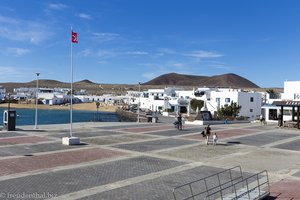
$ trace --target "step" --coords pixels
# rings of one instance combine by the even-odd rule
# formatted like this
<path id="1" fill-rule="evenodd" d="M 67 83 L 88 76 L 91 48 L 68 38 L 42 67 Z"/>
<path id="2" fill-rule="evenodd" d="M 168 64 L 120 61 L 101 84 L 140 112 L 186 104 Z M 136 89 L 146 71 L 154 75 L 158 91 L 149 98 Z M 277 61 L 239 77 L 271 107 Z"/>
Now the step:
<path id="1" fill-rule="evenodd" d="M 269 192 L 260 190 L 259 192 L 258 188 L 249 190 L 249 194 L 248 196 L 247 188 L 241 188 L 241 189 L 237 191 L 237 195 L 234 194 L 236 193 L 233 193 L 223 198 L 223 200 L 256 200 L 262 199 L 268 196 L 269 196 Z M 249 198 L 250 195 L 250 199 Z"/>

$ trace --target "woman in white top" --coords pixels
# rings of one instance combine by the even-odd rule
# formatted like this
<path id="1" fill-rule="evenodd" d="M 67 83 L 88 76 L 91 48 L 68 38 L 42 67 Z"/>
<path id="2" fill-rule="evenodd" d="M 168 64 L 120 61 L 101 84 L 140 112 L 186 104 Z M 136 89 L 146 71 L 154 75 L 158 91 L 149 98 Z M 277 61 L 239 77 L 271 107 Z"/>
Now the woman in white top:
<path id="1" fill-rule="evenodd" d="M 214 133 L 213 138 L 213 145 L 216 145 L 217 143 L 218 138 L 216 133 Z"/>

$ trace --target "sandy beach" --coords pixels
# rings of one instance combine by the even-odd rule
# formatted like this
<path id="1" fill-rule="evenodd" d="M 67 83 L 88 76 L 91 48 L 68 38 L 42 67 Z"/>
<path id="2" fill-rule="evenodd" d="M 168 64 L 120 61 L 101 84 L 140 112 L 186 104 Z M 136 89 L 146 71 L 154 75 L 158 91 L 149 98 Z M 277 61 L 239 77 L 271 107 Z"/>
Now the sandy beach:
<path id="1" fill-rule="evenodd" d="M 86 103 L 74 104 L 73 107 L 74 110 L 82 110 L 91 111 L 95 111 L 97 110 L 96 103 L 94 102 L 90 103 Z M 63 110 L 70 109 L 70 106 L 62 105 L 49 105 L 39 104 L 38 107 L 38 109 L 52 109 Z M 36 105 L 34 104 L 16 104 L 10 103 L 10 108 L 16 109 L 17 108 L 25 108 L 34 109 Z M 115 112 L 118 106 L 104 105 L 99 107 L 99 111 L 111 112 Z M 8 104 L 6 103 L 2 104 L 0 104 L 0 107 L 3 108 L 8 108 Z"/>

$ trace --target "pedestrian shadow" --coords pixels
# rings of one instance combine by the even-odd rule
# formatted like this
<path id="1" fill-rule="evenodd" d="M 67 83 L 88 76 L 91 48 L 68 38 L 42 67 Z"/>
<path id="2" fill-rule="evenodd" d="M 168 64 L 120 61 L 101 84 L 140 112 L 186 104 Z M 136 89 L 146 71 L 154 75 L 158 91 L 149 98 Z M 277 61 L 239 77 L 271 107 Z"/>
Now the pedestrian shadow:
<path id="1" fill-rule="evenodd" d="M 241 144 L 241 142 L 237 141 L 230 141 L 225 144 L 228 146 L 229 146 Z"/>
<path id="2" fill-rule="evenodd" d="M 269 196 L 263 199 L 266 200 L 275 200 L 279 198 L 280 198 L 280 197 L 282 193 L 281 193 L 276 196 Z M 288 198 L 285 199 L 287 200 L 292 200 L 295 198 L 291 197 L 290 199 Z"/>
<path id="3" fill-rule="evenodd" d="M 26 129 L 16 128 L 15 132 L 16 131 L 29 132 L 46 132 L 46 130 L 39 129 L 35 129 L 29 130 L 31 129 Z"/>

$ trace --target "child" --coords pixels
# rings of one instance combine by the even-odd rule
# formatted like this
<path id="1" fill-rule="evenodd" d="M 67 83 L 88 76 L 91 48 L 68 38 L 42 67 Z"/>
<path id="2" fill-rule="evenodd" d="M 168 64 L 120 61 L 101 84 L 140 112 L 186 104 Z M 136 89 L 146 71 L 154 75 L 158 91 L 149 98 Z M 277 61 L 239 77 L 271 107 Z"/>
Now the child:
<path id="1" fill-rule="evenodd" d="M 213 145 L 216 145 L 217 143 L 218 137 L 216 133 L 214 133 L 213 138 Z"/>

